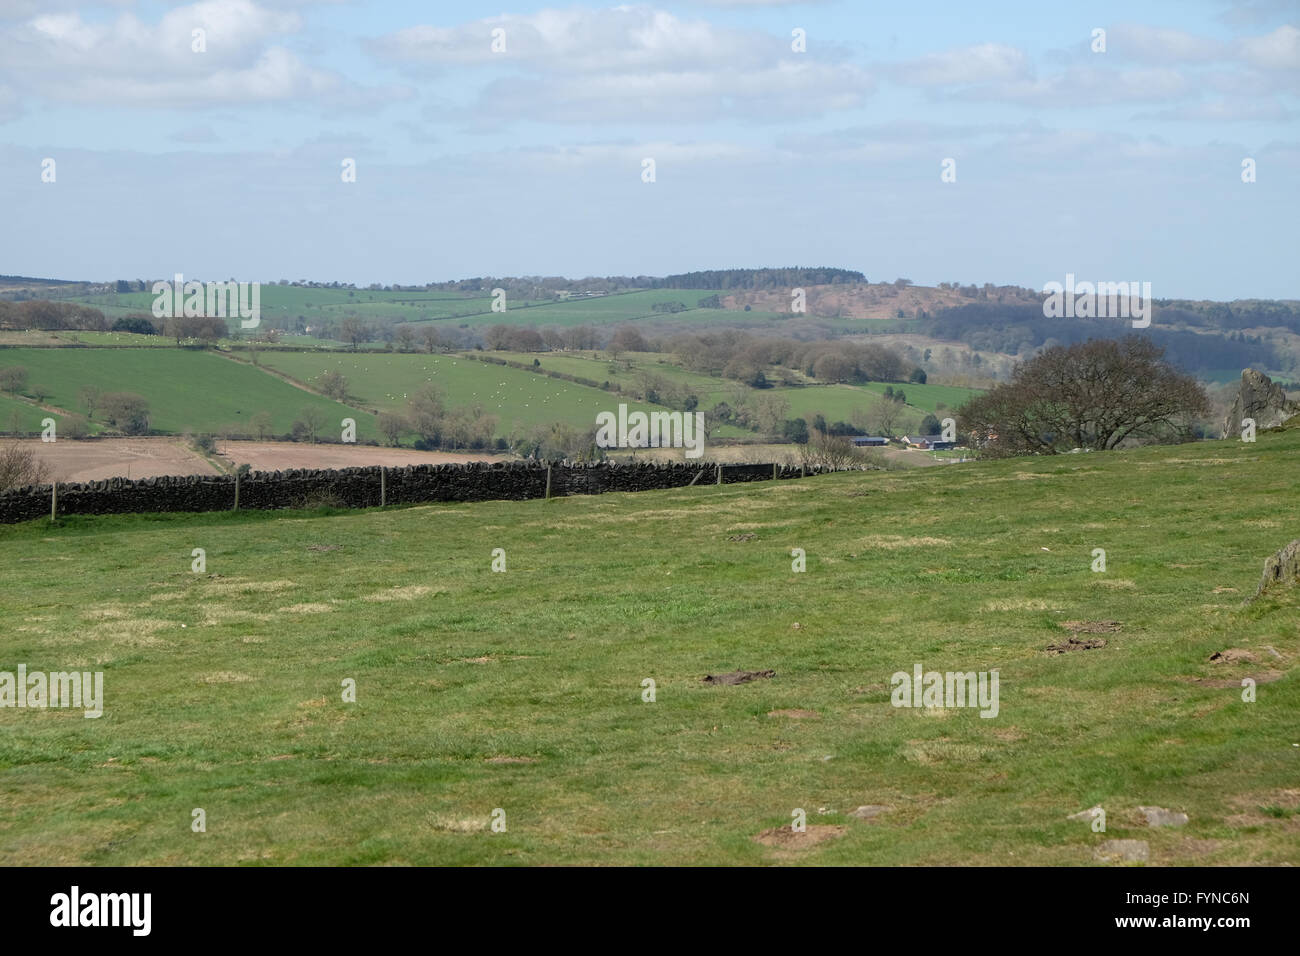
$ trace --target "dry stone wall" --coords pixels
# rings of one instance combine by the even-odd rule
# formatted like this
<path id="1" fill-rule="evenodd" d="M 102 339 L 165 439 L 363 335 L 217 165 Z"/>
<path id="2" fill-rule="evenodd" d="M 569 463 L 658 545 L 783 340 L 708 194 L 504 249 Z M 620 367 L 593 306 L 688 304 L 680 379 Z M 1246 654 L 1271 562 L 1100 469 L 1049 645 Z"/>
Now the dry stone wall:
<path id="1" fill-rule="evenodd" d="M 165 477 L 132 480 L 119 478 L 56 486 L 58 515 L 220 511 L 234 509 L 238 489 L 238 508 L 283 509 L 329 505 L 360 508 L 389 504 L 533 499 L 546 496 L 548 464 L 536 462 L 498 462 L 457 465 L 418 465 L 396 468 L 365 467 L 336 470 L 297 470 L 249 473 L 236 480 L 234 475 Z M 550 466 L 552 496 L 654 490 L 717 482 L 717 465 L 710 463 L 554 464 Z M 20 522 L 50 516 L 52 488 L 48 483 L 0 493 L 0 523 Z M 722 483 L 800 478 L 801 469 L 769 464 L 722 465 Z M 805 474 L 820 474 L 832 469 L 812 468 Z"/>

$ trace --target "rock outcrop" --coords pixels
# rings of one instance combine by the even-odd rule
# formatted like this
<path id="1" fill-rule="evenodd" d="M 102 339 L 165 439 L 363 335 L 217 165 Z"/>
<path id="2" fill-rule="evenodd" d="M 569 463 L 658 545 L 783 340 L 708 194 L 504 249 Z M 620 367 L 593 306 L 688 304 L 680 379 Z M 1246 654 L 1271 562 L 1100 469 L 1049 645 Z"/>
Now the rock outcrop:
<path id="1" fill-rule="evenodd" d="M 1262 578 L 1256 593 L 1257 597 L 1267 589 L 1274 586 L 1295 586 L 1300 578 L 1300 539 L 1295 539 L 1277 552 L 1266 559 Z"/>
<path id="2" fill-rule="evenodd" d="M 1229 438 L 1238 437 L 1243 427 L 1242 420 L 1249 418 L 1255 421 L 1256 428 L 1260 430 L 1279 426 L 1292 416 L 1300 414 L 1300 401 L 1288 399 L 1284 390 L 1263 373 L 1253 369 L 1245 369 L 1242 373 L 1240 388 L 1223 423 L 1224 436 Z"/>

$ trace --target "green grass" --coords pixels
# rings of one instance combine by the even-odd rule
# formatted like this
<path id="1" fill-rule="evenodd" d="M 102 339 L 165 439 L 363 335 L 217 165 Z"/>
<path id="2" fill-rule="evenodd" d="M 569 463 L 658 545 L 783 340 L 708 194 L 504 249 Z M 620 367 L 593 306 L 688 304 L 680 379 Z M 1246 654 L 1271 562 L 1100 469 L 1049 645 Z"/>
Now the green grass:
<path id="1" fill-rule="evenodd" d="M 535 304 L 508 302 L 506 312 L 494 313 L 487 311 L 464 322 L 472 327 L 501 324 L 535 326 L 615 325 L 642 320 L 681 322 L 695 324 L 715 324 L 721 321 L 737 322 L 744 313 L 695 307 L 701 298 L 715 294 L 716 290 L 677 290 L 665 289 L 617 293 L 586 299 L 573 299 Z M 687 311 L 672 314 L 655 312 L 652 306 L 663 301 L 687 305 Z"/>
<path id="2" fill-rule="evenodd" d="M 52 417 L 56 422 L 56 430 L 61 427 L 66 416 L 40 408 L 31 401 L 24 401 L 0 392 L 0 431 L 12 431 L 16 419 L 19 430 L 30 433 L 43 430 L 42 420 Z"/>
<path id="3" fill-rule="evenodd" d="M 414 323 L 433 320 L 447 320 L 473 326 L 501 324 L 572 326 L 581 324 L 608 325 L 640 319 L 680 319 L 690 322 L 744 321 L 771 318 L 765 314 L 696 309 L 698 299 L 714 294 L 717 290 L 657 290 L 616 293 L 590 299 L 562 300 L 532 300 L 508 298 L 506 312 L 491 312 L 493 300 L 490 295 L 447 292 L 392 292 L 357 290 L 314 289 L 262 284 L 259 304 L 264 318 L 304 318 L 309 324 L 323 320 L 337 321 L 353 313 L 364 319 Z M 149 291 L 77 297 L 71 300 L 102 309 L 111 320 L 127 314 L 151 314 L 155 297 Z M 652 304 L 671 301 L 686 304 L 691 311 L 672 316 L 652 311 Z"/>
<path id="4" fill-rule="evenodd" d="M 789 401 L 791 417 L 821 413 L 831 422 L 850 421 L 855 411 L 870 411 L 886 388 L 905 391 L 908 407 L 898 432 L 916 427 L 927 412 L 945 418 L 978 391 L 973 389 L 939 385 L 869 383 L 861 386 L 817 384 L 794 388 L 778 387 L 753 392 L 764 395 L 778 395 Z M 748 387 L 734 381 L 690 371 L 672 363 L 668 357 L 654 353 L 631 353 L 619 357 L 633 363 L 630 369 L 620 362 L 590 354 L 494 352 L 490 355 L 528 364 L 537 359 L 543 368 L 598 381 L 610 380 L 626 388 L 637 388 L 647 374 L 690 386 L 700 397 L 700 407 L 708 409 L 720 401 L 731 401 L 735 390 Z"/>
<path id="5" fill-rule="evenodd" d="M 78 396 L 81 386 L 96 385 L 106 392 L 124 391 L 142 394 L 150 404 L 152 429 L 172 433 L 213 431 L 228 425 L 240 426 L 261 410 L 271 413 L 275 434 L 285 434 L 303 407 L 316 407 L 324 414 L 326 434 L 338 428 L 342 417 L 353 417 L 357 422 L 357 438 L 378 437 L 373 415 L 364 414 L 332 400 L 306 392 L 251 365 L 236 362 L 211 352 L 183 349 L 103 349 L 17 348 L 0 350 L 0 365 L 19 365 L 28 368 L 30 382 L 45 384 L 52 390 L 46 404 L 84 414 Z"/>
<path id="6" fill-rule="evenodd" d="M 1298 535 L 1300 429 L 1245 444 L 1231 442 L 663 492 L 346 513 L 240 513 L 68 519 L 0 529 L 6 563 L 0 669 L 105 671 L 105 716 L 0 708 L 0 862 L 58 864 L 1091 864 L 1103 839 L 1147 839 L 1153 864 L 1300 864 L 1297 809 L 1300 595 L 1282 591 L 1247 606 L 1265 556 Z M 918 663 L 936 671 L 1000 670 L 1000 715 L 988 720 L 967 709 L 936 713 L 890 707 L 889 677 Z M 784 857 L 752 840 L 762 830 L 788 823 L 797 807 L 813 822 L 845 825 L 843 837 Z M 1103 649 L 1048 656 L 1066 620 L 1123 622 Z M 777 677 L 737 687 L 705 687 L 701 675 L 772 667 Z M 1139 804 L 1187 811 L 1187 827 L 1147 829 Z M 1108 811 L 1105 835 L 1065 817 L 1099 803 Z M 1258 664 L 1208 664 L 1210 654 L 1232 646 L 1250 650 Z M 895 808 L 869 824 L 843 815 L 870 802 Z M 1240 677 L 1282 675 L 1242 702 Z M 807 573 L 791 574 L 790 548 L 807 549 Z M 815 710 L 819 720 L 767 716 L 777 709 Z M 207 549 L 206 574 L 190 572 L 194 547 Z M 207 811 L 207 833 L 190 832 L 193 808 Z M 1107 572 L 1091 572 L 1092 549 L 1107 549 Z M 507 572 L 491 573 L 492 548 L 505 549 Z M 488 829 L 494 808 L 506 811 L 506 833 Z M 357 703 L 340 700 L 343 680 L 356 680 Z M 657 701 L 642 702 L 644 679 L 657 681 Z"/>
<path id="7" fill-rule="evenodd" d="M 360 290 L 318 289 L 262 284 L 260 291 L 260 306 L 263 317 L 304 317 L 308 322 L 326 319 L 339 320 L 352 313 L 370 319 L 383 318 L 406 322 L 473 314 L 490 310 L 492 299 L 488 296 L 441 292 L 391 292 Z M 80 297 L 71 300 L 101 308 L 111 319 L 126 314 L 151 314 L 155 296 L 150 292 L 132 292 Z"/>
<path id="8" fill-rule="evenodd" d="M 369 407 L 404 409 L 412 396 L 427 383 L 439 387 L 450 407 L 469 406 L 481 403 L 488 414 L 499 416 L 498 435 L 508 437 L 517 425 L 532 425 L 563 421 L 579 428 L 594 427 L 598 411 L 615 410 L 620 401 L 643 411 L 662 407 L 633 401 L 603 390 L 554 379 L 534 373 L 447 354 L 303 353 L 263 353 L 259 359 L 262 365 L 282 372 L 311 385 L 325 370 L 338 370 L 347 378 L 350 394 Z M 721 435 L 741 434 L 740 430 L 725 425 L 717 431 Z"/>

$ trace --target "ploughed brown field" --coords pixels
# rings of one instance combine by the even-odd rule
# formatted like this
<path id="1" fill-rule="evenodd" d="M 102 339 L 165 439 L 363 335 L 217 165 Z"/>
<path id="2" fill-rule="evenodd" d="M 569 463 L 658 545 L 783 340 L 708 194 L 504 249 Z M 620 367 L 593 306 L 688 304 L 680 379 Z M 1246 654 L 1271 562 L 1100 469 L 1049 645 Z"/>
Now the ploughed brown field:
<path id="1" fill-rule="evenodd" d="M 481 452 L 439 452 L 387 447 L 336 444 L 326 445 L 286 442 L 218 441 L 217 446 L 219 455 L 233 466 L 248 463 L 256 471 L 269 471 L 302 468 L 341 468 L 380 465 L 396 467 L 417 464 L 451 464 L 478 461 L 500 461 L 512 459 L 512 455 Z"/>
<path id="2" fill-rule="evenodd" d="M 141 478 L 174 475 L 214 475 L 222 472 L 180 438 L 157 437 L 47 442 L 24 440 L 50 468 L 52 479 L 62 482 L 81 482 L 116 477 Z M 268 471 L 302 468 L 339 468 L 376 465 L 434 464 L 502 460 L 507 456 L 468 452 L 464 453 L 428 452 L 360 445 L 319 445 L 277 442 L 218 441 L 218 455 L 229 471 L 237 464 L 249 463 L 253 470 Z"/>

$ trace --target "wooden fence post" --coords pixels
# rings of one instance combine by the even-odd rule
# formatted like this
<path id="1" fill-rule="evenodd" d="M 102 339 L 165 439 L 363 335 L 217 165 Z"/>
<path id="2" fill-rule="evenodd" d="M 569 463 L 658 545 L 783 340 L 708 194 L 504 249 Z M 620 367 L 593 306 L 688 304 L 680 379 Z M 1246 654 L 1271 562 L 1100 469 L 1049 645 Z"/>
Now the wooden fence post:
<path id="1" fill-rule="evenodd" d="M 57 482 L 52 480 L 51 509 L 51 521 L 54 522 L 57 520 Z"/>
<path id="2" fill-rule="evenodd" d="M 717 465 L 717 471 L 716 484 L 721 486 L 722 482 L 722 464 L 719 462 Z"/>
<path id="3" fill-rule="evenodd" d="M 773 480 L 778 480 L 778 464 L 774 462 L 773 465 Z"/>
<path id="4" fill-rule="evenodd" d="M 801 462 L 800 471 L 800 475 L 802 479 L 806 476 L 805 465 Z"/>
<path id="5" fill-rule="evenodd" d="M 385 507 L 386 503 L 386 471 L 385 467 L 381 465 L 380 467 L 381 487 L 381 508 Z"/>
<path id="6" fill-rule="evenodd" d="M 552 464 L 548 460 L 547 465 L 546 476 L 545 499 L 548 500 L 552 498 Z"/>
<path id="7" fill-rule="evenodd" d="M 239 505 L 240 487 L 241 476 L 238 467 L 235 474 L 235 486 L 234 505 L 232 510 L 238 510 Z"/>

